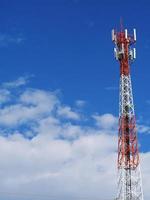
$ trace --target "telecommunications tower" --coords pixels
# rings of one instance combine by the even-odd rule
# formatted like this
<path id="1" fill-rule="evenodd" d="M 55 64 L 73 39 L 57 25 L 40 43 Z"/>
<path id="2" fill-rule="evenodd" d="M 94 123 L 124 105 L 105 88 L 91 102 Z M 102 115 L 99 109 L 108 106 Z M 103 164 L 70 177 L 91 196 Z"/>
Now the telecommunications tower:
<path id="1" fill-rule="evenodd" d="M 119 116 L 119 123 L 118 146 L 118 189 L 117 200 L 143 200 L 142 182 L 141 178 L 140 165 L 137 137 L 136 130 L 136 123 L 135 118 L 133 98 L 132 93 L 132 89 L 130 73 L 130 65 L 136 58 L 136 49 L 131 46 L 135 46 L 136 38 L 136 29 L 133 29 L 133 34 L 129 34 L 127 29 L 124 30 L 122 26 L 120 32 L 118 32 L 113 29 L 112 32 L 112 40 L 115 44 L 114 53 L 115 58 L 119 61 L 120 65 L 120 81 Z"/>

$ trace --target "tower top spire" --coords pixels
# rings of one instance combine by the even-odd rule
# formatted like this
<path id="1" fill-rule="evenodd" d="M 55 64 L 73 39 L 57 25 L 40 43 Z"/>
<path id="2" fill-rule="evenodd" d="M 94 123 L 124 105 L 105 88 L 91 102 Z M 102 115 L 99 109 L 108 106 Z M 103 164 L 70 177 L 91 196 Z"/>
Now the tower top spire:
<path id="1" fill-rule="evenodd" d="M 123 32 L 124 28 L 123 23 L 123 19 L 124 18 L 120 17 L 120 31 Z"/>

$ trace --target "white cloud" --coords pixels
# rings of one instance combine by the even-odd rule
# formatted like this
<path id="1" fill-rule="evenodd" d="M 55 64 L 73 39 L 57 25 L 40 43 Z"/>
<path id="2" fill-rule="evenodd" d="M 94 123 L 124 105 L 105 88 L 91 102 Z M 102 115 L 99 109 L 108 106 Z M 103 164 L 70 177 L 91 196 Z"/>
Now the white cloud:
<path id="1" fill-rule="evenodd" d="M 53 93 L 41 91 L 42 90 L 32 90 L 30 89 L 26 91 L 18 97 L 18 103 L 12 105 L 8 105 L 3 108 L 0 109 L 0 124 L 2 125 L 9 126 L 18 125 L 24 123 L 25 123 L 30 120 L 36 121 L 40 117 L 49 113 L 54 109 L 55 104 L 57 104 L 57 98 Z"/>
<path id="2" fill-rule="evenodd" d="M 0 147 L 1 145 L 0 157 L 2 164 L 0 165 L 1 179 L 0 186 L 2 191 L 17 192 L 25 194 L 28 193 L 37 193 L 41 195 L 54 195 L 58 199 L 61 195 L 62 199 L 67 199 L 64 197 L 70 196 L 70 198 L 83 196 L 84 197 L 93 196 L 97 197 L 100 195 L 106 196 L 104 194 L 106 186 L 111 186 L 110 191 L 112 194 L 115 187 L 115 166 L 111 173 L 107 163 L 112 165 L 116 157 L 113 151 L 116 149 L 115 140 L 112 136 L 98 135 L 84 136 L 72 142 L 59 139 L 55 140 L 50 137 L 39 135 L 32 140 L 28 140 L 19 135 L 14 135 L 7 138 L 0 137 Z M 112 178 L 110 182 L 104 181 L 109 178 Z M 100 185 L 102 181 L 104 185 Z"/>
<path id="3" fill-rule="evenodd" d="M 75 102 L 77 107 L 81 107 L 85 106 L 86 102 L 83 100 L 78 100 Z"/>
<path id="4" fill-rule="evenodd" d="M 8 90 L 4 89 L 0 89 L 0 104 L 2 104 L 10 100 L 10 92 Z"/>
<path id="5" fill-rule="evenodd" d="M 26 85 L 28 81 L 29 77 L 19 77 L 18 79 L 10 82 L 6 82 L 1 85 L 5 88 L 14 88 L 24 85 Z"/>
<path id="6" fill-rule="evenodd" d="M 118 118 L 109 113 L 102 115 L 92 115 L 98 127 L 90 125 L 82 125 L 82 117 L 68 105 L 64 106 L 58 97 L 55 92 L 51 92 L 37 89 L 30 89 L 26 88 L 25 91 L 12 95 L 15 100 L 0 109 L 0 122 L 1 126 L 0 145 L 0 195 L 0 199 L 7 200 L 32 200 L 37 199 L 42 200 L 46 199 L 63 200 L 80 200 L 84 199 L 89 200 L 93 199 L 98 200 L 100 196 L 104 199 L 111 199 L 116 197 L 117 179 L 117 130 L 114 135 L 112 132 L 117 129 Z M 150 171 L 148 167 L 150 162 L 150 157 L 149 152 L 142 154 L 142 166 L 144 189 L 146 200 L 150 197 L 148 188 Z M 3 137 L 3 131 L 7 131 L 8 137 Z M 15 91 L 10 89 L 10 93 Z"/>
<path id="7" fill-rule="evenodd" d="M 108 114 L 104 114 L 100 116 L 98 115 L 93 115 L 93 117 L 96 121 L 96 125 L 101 128 L 106 129 L 116 129 L 118 124 L 118 118 L 112 115 L 113 114 L 106 113 Z"/>
<path id="8" fill-rule="evenodd" d="M 58 112 L 57 110 L 58 115 L 68 119 L 79 120 L 80 119 L 80 115 L 76 112 L 72 111 L 71 107 L 67 106 L 61 106 L 60 108 L 59 106 Z"/>

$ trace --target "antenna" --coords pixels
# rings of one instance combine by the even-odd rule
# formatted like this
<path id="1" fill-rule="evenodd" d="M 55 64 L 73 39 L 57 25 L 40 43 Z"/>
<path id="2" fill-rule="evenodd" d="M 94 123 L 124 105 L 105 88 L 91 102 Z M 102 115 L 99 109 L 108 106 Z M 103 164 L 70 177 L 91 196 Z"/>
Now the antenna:
<path id="1" fill-rule="evenodd" d="M 136 29 L 134 27 L 133 31 L 134 37 L 134 41 L 136 41 Z"/>
<path id="2" fill-rule="evenodd" d="M 125 30 L 125 37 L 127 40 L 128 36 L 128 32 L 126 28 Z"/>
<path id="3" fill-rule="evenodd" d="M 123 32 L 123 20 L 121 16 L 120 19 L 120 31 Z"/>
<path id="4" fill-rule="evenodd" d="M 115 41 L 115 32 L 113 28 L 112 31 L 112 41 Z"/>

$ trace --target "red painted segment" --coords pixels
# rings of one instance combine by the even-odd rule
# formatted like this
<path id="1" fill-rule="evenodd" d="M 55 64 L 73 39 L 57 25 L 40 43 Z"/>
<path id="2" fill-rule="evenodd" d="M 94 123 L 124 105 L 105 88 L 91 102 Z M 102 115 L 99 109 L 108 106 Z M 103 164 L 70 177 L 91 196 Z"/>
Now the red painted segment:
<path id="1" fill-rule="evenodd" d="M 134 169 L 138 166 L 139 162 L 139 154 L 137 140 L 136 128 L 136 124 L 135 117 L 130 118 L 127 116 L 121 116 L 119 120 L 119 131 L 118 148 L 118 168 L 124 166 L 124 168 L 129 169 L 129 168 Z"/>

